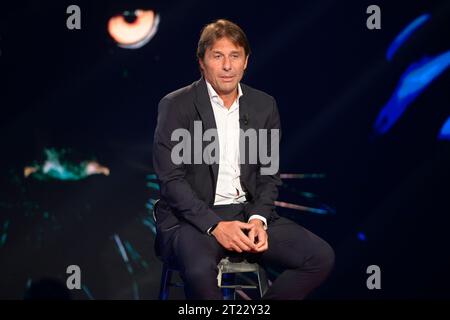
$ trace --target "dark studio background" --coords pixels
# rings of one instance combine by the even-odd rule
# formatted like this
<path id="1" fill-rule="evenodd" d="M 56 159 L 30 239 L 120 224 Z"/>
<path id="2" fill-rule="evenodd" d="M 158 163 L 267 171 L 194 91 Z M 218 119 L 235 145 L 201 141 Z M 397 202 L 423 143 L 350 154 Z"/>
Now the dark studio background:
<path id="1" fill-rule="evenodd" d="M 195 53 L 200 30 L 204 24 L 218 18 L 227 18 L 239 24 L 247 34 L 253 51 L 243 82 L 277 98 L 282 124 L 281 173 L 324 173 L 323 179 L 289 179 L 280 190 L 280 201 L 313 206 L 327 203 L 336 213 L 321 215 L 279 207 L 280 214 L 293 219 L 327 240 L 336 250 L 336 267 L 328 281 L 312 295 L 310 299 L 449 298 L 449 214 L 450 142 L 437 139 L 440 128 L 450 114 L 449 72 L 443 72 L 412 104 L 386 135 L 374 137 L 371 129 L 380 110 L 389 99 L 406 67 L 425 56 L 434 56 L 450 49 L 450 3 L 446 1 L 225 1 L 149 1 L 94 1 L 3 1 L 0 7 L 0 104 L 1 108 L 0 127 L 0 232 L 7 235 L 0 248 L 0 299 L 22 299 L 29 283 L 44 278 L 67 279 L 66 268 L 72 264 L 80 265 L 84 289 L 70 292 L 75 299 L 156 299 L 162 265 L 153 253 L 154 234 L 142 221 L 150 216 L 146 202 L 159 196 L 147 186 L 146 176 L 153 173 L 151 149 L 158 101 L 166 94 L 200 78 Z M 92 176 L 79 182 L 39 181 L 23 178 L 24 166 L 41 159 L 45 147 L 68 148 L 75 150 L 80 159 L 93 155 L 111 170 L 111 176 Z M 161 16 L 158 32 L 148 44 L 137 50 L 120 49 L 109 36 L 106 27 L 109 18 L 125 9 L 152 8 Z M 386 50 L 401 30 L 425 11 L 433 16 L 405 42 L 390 62 L 386 58 Z M 368 290 L 366 268 L 373 264 L 380 266 L 382 273 L 382 290 Z M 373 3 L 381 7 L 382 30 L 368 30 L 366 8 Z M 66 9 L 72 3 L 81 7 L 81 30 L 68 30 Z M 122 258 L 117 246 L 118 236 L 129 250 L 131 272 Z M 305 198 L 300 192 L 309 192 L 318 196 L 313 200 Z"/>

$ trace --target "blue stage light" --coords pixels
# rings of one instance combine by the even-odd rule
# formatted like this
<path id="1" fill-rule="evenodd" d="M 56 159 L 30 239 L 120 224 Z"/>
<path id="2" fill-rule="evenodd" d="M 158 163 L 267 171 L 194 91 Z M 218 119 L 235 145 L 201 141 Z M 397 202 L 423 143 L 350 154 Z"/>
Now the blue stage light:
<path id="1" fill-rule="evenodd" d="M 358 232 L 357 237 L 358 235 L 358 239 L 362 241 L 366 241 L 367 239 L 366 235 L 362 232 Z"/>
<path id="2" fill-rule="evenodd" d="M 431 14 L 425 13 L 417 18 L 413 21 L 405 28 L 403 29 L 388 48 L 386 56 L 387 60 L 391 61 L 393 57 L 396 52 L 405 41 L 421 26 L 427 21 L 431 18 Z"/>
<path id="3" fill-rule="evenodd" d="M 381 135 L 386 133 L 397 121 L 402 115 L 407 108 L 423 91 L 431 83 L 450 66 L 450 50 L 449 50 L 433 58 L 425 58 L 418 62 L 411 65 L 402 75 L 398 85 L 390 99 L 380 112 L 375 122 L 374 127 L 375 133 Z"/>
<path id="4" fill-rule="evenodd" d="M 440 131 L 438 138 L 441 140 L 450 140 L 450 116 L 445 122 L 443 126 Z"/>

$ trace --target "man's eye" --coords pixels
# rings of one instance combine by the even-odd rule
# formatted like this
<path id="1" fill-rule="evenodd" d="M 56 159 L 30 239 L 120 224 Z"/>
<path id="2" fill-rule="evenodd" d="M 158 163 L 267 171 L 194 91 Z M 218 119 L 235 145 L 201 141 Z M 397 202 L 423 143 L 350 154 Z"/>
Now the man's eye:
<path id="1" fill-rule="evenodd" d="M 217 59 L 221 57 L 221 55 L 214 55 L 214 59 L 215 58 Z"/>
<path id="2" fill-rule="evenodd" d="M 151 10 L 143 10 L 139 9 L 134 11 L 126 11 L 121 14 L 116 15 L 110 18 L 108 22 L 108 31 L 110 35 L 116 42 L 119 47 L 130 49 L 136 49 L 141 47 L 150 41 L 157 31 L 159 22 L 159 15 Z"/>

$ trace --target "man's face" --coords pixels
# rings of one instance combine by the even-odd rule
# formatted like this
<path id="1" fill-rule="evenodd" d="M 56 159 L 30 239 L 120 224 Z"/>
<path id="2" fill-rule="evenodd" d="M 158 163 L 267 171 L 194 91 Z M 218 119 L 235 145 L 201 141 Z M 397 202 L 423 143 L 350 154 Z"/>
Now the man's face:
<path id="1" fill-rule="evenodd" d="M 213 87 L 219 95 L 226 95 L 231 93 L 236 89 L 239 82 L 242 78 L 247 65 L 248 56 L 245 55 L 245 52 L 243 47 L 235 45 L 232 41 L 225 37 L 216 41 L 211 47 L 206 50 L 204 59 L 199 61 L 205 78 Z"/>

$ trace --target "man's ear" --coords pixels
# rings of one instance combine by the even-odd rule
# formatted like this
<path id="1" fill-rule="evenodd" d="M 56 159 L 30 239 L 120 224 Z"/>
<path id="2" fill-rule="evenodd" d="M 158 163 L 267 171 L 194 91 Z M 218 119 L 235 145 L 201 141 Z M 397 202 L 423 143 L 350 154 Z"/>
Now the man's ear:
<path id="1" fill-rule="evenodd" d="M 204 70 L 204 63 L 201 58 L 198 58 L 199 65 L 200 69 L 202 72 L 203 74 Z"/>

